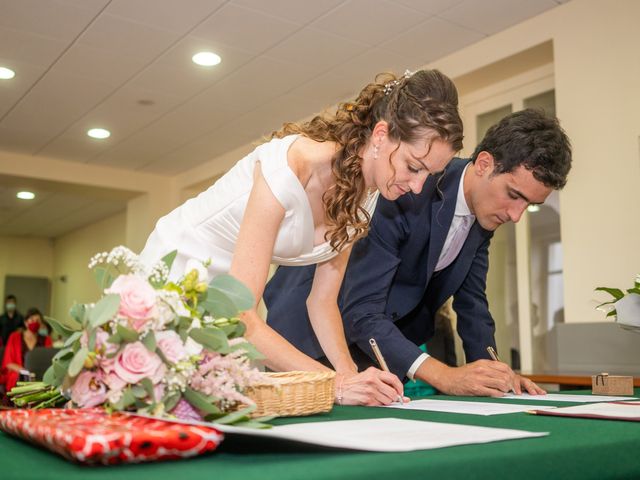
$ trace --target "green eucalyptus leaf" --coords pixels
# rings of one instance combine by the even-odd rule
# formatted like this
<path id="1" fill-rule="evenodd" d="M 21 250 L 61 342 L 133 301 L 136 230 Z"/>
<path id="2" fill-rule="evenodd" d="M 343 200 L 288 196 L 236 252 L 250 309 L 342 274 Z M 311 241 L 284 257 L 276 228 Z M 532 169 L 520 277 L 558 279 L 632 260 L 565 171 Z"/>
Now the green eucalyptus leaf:
<path id="1" fill-rule="evenodd" d="M 150 352 L 155 352 L 156 350 L 156 339 L 153 331 L 149 330 L 147 333 L 142 339 L 141 341 Z"/>
<path id="2" fill-rule="evenodd" d="M 48 385 L 54 386 L 58 386 L 57 380 L 54 369 L 53 364 L 46 370 L 46 371 L 43 376 L 43 380 L 42 381 Z M 60 382 L 61 384 L 61 379 Z"/>
<path id="3" fill-rule="evenodd" d="M 215 423 L 224 424 L 232 424 L 239 421 L 249 421 L 249 414 L 257 409 L 256 405 L 250 405 L 245 408 L 228 414 L 224 416 L 217 419 Z"/>
<path id="4" fill-rule="evenodd" d="M 101 290 L 107 289 L 111 286 L 117 275 L 117 273 L 114 268 L 110 265 L 103 265 L 94 267 L 93 272 L 97 283 Z"/>
<path id="5" fill-rule="evenodd" d="M 116 327 L 117 334 L 119 335 L 124 342 L 131 343 L 137 341 L 140 335 L 134 330 L 123 326 L 119 324 Z"/>
<path id="6" fill-rule="evenodd" d="M 208 312 L 215 317 L 228 317 L 236 314 L 238 310 L 236 306 L 232 300 L 222 292 L 213 288 L 209 288 L 205 299 L 199 303 L 199 307 L 203 308 L 207 312 Z"/>
<path id="7" fill-rule="evenodd" d="M 131 387 L 131 391 L 135 398 L 144 398 L 148 395 L 147 394 L 146 390 L 140 385 L 135 385 Z"/>
<path id="8" fill-rule="evenodd" d="M 70 309 L 69 313 L 73 321 L 77 324 L 79 329 L 85 322 L 87 314 L 87 307 L 85 304 L 81 304 L 75 303 Z M 64 320 L 68 323 L 69 319 Z"/>
<path id="9" fill-rule="evenodd" d="M 246 342 L 236 344 L 230 347 L 230 351 L 243 350 L 247 358 L 251 360 L 260 360 L 266 358 L 264 355 L 259 352 L 253 344 Z"/>
<path id="10" fill-rule="evenodd" d="M 120 294 L 108 294 L 101 299 L 94 307 L 89 314 L 89 324 L 95 328 L 106 323 L 114 318 L 118 310 L 120 303 Z"/>
<path id="11" fill-rule="evenodd" d="M 226 274 L 222 274 L 215 277 L 209 284 L 208 295 L 210 291 L 214 290 L 223 294 L 232 301 L 238 311 L 243 311 L 252 308 L 255 302 L 255 299 L 252 292 L 241 282 L 231 275 Z M 227 315 L 221 315 L 229 318 L 235 314 L 231 314 Z"/>
<path id="12" fill-rule="evenodd" d="M 222 330 L 211 327 L 206 328 L 193 329 L 189 332 L 189 336 L 194 340 L 209 350 L 225 354 L 229 352 L 229 347 L 226 335 Z"/>
<path id="13" fill-rule="evenodd" d="M 168 394 L 163 398 L 162 403 L 164 404 L 164 408 L 166 412 L 170 412 L 176 406 L 179 401 L 182 395 L 178 392 L 173 392 Z"/>
<path id="14" fill-rule="evenodd" d="M 150 398 L 155 400 L 154 387 L 152 381 L 148 378 L 143 378 L 140 383 L 145 392 Z"/>
<path id="15" fill-rule="evenodd" d="M 165 264 L 169 271 L 171 270 L 172 266 L 177 255 L 177 250 L 174 250 L 163 257 L 162 257 L 161 261 Z"/>
<path id="16" fill-rule="evenodd" d="M 87 357 L 89 352 L 86 347 L 81 347 L 76 353 L 71 361 L 69 365 L 68 372 L 69 376 L 74 377 L 78 375 L 83 368 L 84 362 Z"/>
<path id="17" fill-rule="evenodd" d="M 272 428 L 272 425 L 270 425 L 265 423 L 261 423 L 258 419 L 255 420 L 241 421 L 234 423 L 234 426 L 241 427 L 251 428 L 256 429 L 267 429 Z"/>
<path id="18" fill-rule="evenodd" d="M 82 335 L 83 332 L 74 332 L 67 338 L 63 345 L 64 347 L 68 347 L 72 345 L 75 341 L 79 340 Z"/>
<path id="19" fill-rule="evenodd" d="M 62 382 L 68 371 L 70 362 L 69 360 L 53 360 L 52 365 L 54 372 L 55 378 L 61 382 Z"/>
<path id="20" fill-rule="evenodd" d="M 110 343 L 118 345 L 121 343 L 123 339 L 122 338 L 118 333 L 114 333 L 114 334 L 110 336 L 107 338 L 107 342 Z"/>
<path id="21" fill-rule="evenodd" d="M 187 387 L 184 393 L 185 400 L 189 402 L 193 407 L 208 414 L 220 414 L 221 412 L 219 408 L 212 403 L 216 401 L 215 397 L 209 397 L 198 392 L 192 389 Z"/>
<path id="22" fill-rule="evenodd" d="M 96 343 L 96 335 L 97 337 L 96 329 L 89 329 L 88 348 L 89 351 L 95 351 Z"/>

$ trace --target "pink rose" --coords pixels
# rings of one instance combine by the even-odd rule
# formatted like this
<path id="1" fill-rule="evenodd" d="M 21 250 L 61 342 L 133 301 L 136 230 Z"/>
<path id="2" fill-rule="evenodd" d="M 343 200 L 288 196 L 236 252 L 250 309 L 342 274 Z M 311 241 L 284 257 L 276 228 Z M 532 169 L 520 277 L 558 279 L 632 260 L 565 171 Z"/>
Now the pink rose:
<path id="1" fill-rule="evenodd" d="M 106 386 L 102 381 L 102 376 L 99 372 L 85 371 L 78 375 L 71 389 L 71 400 L 77 405 L 82 408 L 90 408 L 101 404 L 105 401 L 107 392 Z"/>
<path id="2" fill-rule="evenodd" d="M 188 354 L 186 349 L 178 333 L 172 330 L 168 330 L 155 333 L 156 342 L 158 347 L 165 357 L 168 360 L 172 363 L 176 363 L 187 358 Z"/>
<path id="3" fill-rule="evenodd" d="M 120 295 L 119 315 L 130 319 L 132 327 L 137 331 L 141 331 L 148 320 L 155 316 L 156 310 L 156 295 L 155 290 L 151 287 L 147 281 L 136 275 L 131 274 L 119 276 L 105 293 L 115 293 Z"/>
<path id="4" fill-rule="evenodd" d="M 163 378 L 166 369 L 164 364 L 158 355 L 149 351 L 139 340 L 138 342 L 127 344 L 121 352 L 117 355 L 114 367 L 114 371 L 117 376 L 129 384 L 136 384 L 144 378 L 150 378 L 155 385 Z"/>

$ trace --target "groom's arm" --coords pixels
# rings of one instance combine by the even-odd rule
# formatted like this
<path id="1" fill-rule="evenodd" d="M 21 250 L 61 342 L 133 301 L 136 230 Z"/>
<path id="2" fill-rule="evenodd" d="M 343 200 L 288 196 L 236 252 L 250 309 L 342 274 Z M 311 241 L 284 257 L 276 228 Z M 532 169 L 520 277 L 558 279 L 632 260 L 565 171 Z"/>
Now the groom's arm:
<path id="1" fill-rule="evenodd" d="M 376 360 L 369 343 L 370 337 L 375 339 L 391 371 L 401 379 L 405 377 L 410 367 L 423 352 L 398 329 L 390 315 L 386 313 L 388 296 L 400 262 L 400 248 L 410 234 L 410 228 L 399 202 L 392 202 L 381 198 L 372 219 L 369 234 L 354 245 L 343 284 L 342 313 L 346 334 L 349 341 L 354 343 L 374 361 Z"/>

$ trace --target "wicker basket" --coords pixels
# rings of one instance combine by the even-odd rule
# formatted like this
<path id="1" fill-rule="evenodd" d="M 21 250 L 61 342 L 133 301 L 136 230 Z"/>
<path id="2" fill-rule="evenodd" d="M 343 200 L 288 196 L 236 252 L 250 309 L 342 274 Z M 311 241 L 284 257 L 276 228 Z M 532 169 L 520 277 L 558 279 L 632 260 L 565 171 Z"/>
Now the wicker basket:
<path id="1" fill-rule="evenodd" d="M 335 372 L 318 372 L 290 371 L 265 373 L 271 382 L 262 384 L 255 384 L 245 390 L 245 395 L 255 401 L 257 408 L 251 415 L 252 417 L 273 416 L 301 416 L 330 411 L 334 401 L 334 382 Z"/>

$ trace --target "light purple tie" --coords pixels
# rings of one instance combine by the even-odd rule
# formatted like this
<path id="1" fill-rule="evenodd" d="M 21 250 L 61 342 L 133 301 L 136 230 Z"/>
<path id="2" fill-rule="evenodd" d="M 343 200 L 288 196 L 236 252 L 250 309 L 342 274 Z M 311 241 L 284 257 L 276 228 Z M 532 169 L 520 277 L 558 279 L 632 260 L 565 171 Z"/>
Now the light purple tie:
<path id="1" fill-rule="evenodd" d="M 468 233 L 475 219 L 474 215 L 466 215 L 461 217 L 461 221 L 454 233 L 452 237 L 449 246 L 445 245 L 435 268 L 435 272 L 441 270 L 449 266 L 453 262 L 460 252 L 465 241 L 468 235 Z"/>

